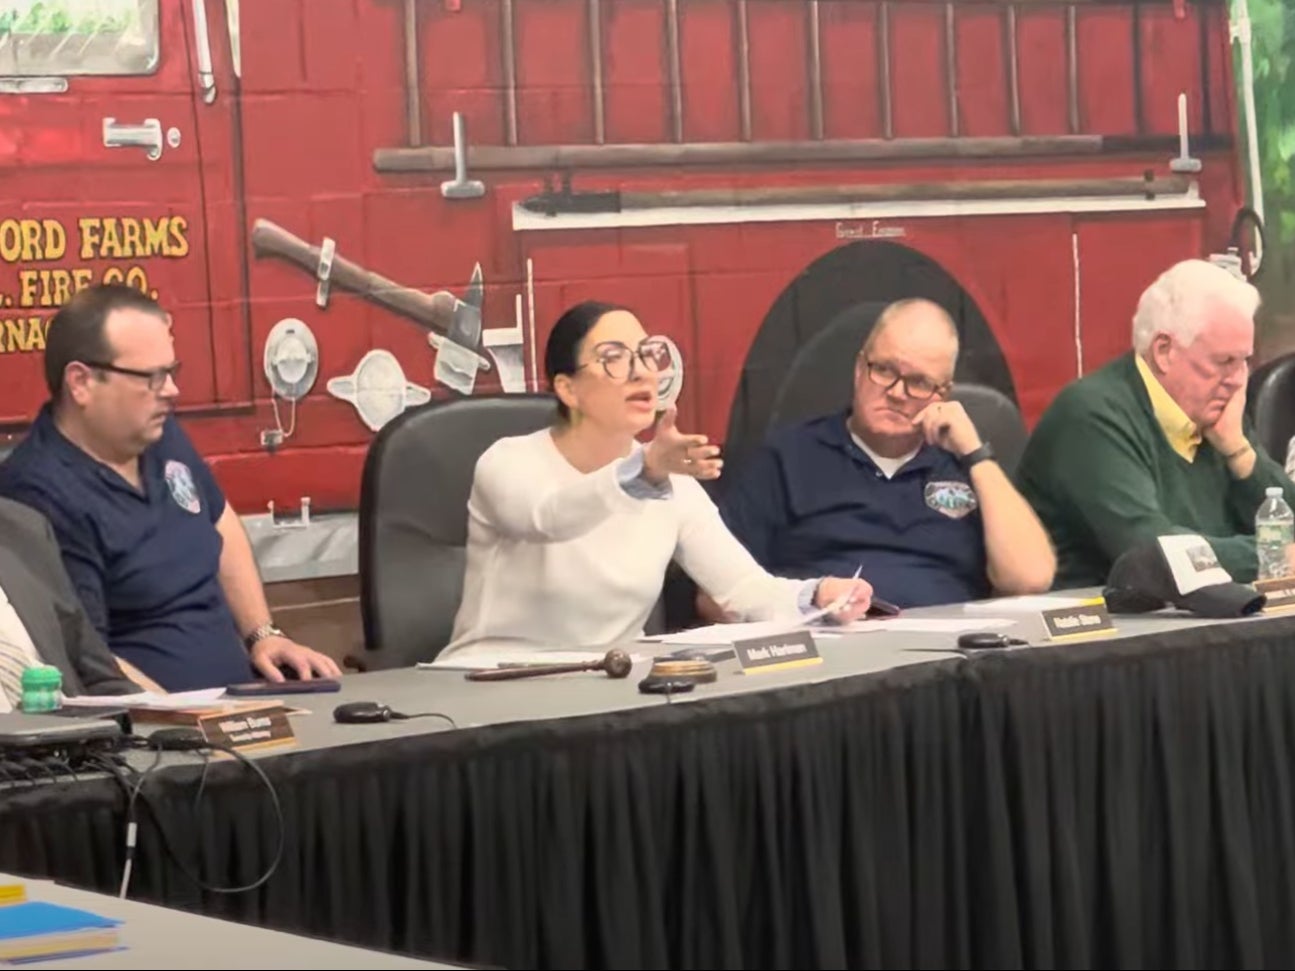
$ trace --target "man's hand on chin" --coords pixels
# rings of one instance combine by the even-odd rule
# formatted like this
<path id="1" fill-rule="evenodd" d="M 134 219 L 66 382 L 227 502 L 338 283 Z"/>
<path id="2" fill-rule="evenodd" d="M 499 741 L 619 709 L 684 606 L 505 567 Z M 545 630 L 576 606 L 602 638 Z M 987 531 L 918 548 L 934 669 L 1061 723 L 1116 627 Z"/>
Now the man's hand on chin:
<path id="1" fill-rule="evenodd" d="M 1254 470 L 1257 460 L 1257 453 L 1244 434 L 1243 422 L 1246 399 L 1246 388 L 1244 382 L 1229 401 L 1218 419 L 1213 425 L 1202 430 L 1203 438 L 1226 459 L 1229 473 L 1237 481 L 1248 479 Z"/>
<path id="2" fill-rule="evenodd" d="M 1243 429 L 1243 423 L 1246 401 L 1246 385 L 1243 383 L 1231 398 L 1214 424 L 1202 429 L 1203 436 L 1215 450 L 1226 456 L 1230 456 L 1245 448 L 1247 444 Z"/>

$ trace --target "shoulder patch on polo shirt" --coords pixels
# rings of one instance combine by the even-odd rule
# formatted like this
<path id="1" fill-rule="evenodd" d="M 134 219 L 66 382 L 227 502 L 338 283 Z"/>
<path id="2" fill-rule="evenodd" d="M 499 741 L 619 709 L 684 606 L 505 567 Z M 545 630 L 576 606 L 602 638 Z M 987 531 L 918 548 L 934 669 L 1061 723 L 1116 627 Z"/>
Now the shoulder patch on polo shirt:
<path id="1" fill-rule="evenodd" d="M 165 480 L 175 502 L 183 509 L 193 514 L 198 514 L 201 510 L 201 500 L 190 469 L 185 463 L 175 460 L 167 460 L 164 470 Z"/>
<path id="2" fill-rule="evenodd" d="M 963 518 L 975 510 L 978 504 L 974 491 L 968 483 L 953 480 L 929 482 L 925 485 L 924 496 L 927 506 L 953 519 Z"/>

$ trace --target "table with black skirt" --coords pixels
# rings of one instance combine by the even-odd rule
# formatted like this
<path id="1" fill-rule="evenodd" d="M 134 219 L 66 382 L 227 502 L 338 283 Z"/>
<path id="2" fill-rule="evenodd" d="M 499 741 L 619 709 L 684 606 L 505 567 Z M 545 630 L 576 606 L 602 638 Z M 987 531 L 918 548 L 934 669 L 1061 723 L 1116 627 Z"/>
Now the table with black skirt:
<path id="1" fill-rule="evenodd" d="M 509 968 L 1289 967 L 1295 965 L 1295 617 L 1215 622 L 1156 616 L 1118 619 L 1118 636 L 959 656 L 949 633 L 860 634 L 820 639 L 821 665 L 753 676 L 722 663 L 719 680 L 671 701 L 636 691 L 647 664 L 620 682 L 595 673 L 495 684 L 469 683 L 461 672 L 416 670 L 348 676 L 341 694 L 297 697 L 313 713 L 294 717 L 298 746 L 257 759 L 278 792 L 287 833 L 283 856 L 271 880 L 247 894 L 198 891 L 163 849 L 156 822 L 167 828 L 173 850 L 211 886 L 253 882 L 276 850 L 277 817 L 258 780 L 243 766 L 170 755 L 145 785 L 131 895 L 148 901 L 363 946 Z M 107 777 L 0 791 L 0 869 L 112 892 L 122 876 L 125 797 Z M 450 715 L 372 726 L 334 724 L 332 706 L 348 700 L 377 700 L 404 711 Z M 911 616 L 966 617 L 952 607 Z"/>

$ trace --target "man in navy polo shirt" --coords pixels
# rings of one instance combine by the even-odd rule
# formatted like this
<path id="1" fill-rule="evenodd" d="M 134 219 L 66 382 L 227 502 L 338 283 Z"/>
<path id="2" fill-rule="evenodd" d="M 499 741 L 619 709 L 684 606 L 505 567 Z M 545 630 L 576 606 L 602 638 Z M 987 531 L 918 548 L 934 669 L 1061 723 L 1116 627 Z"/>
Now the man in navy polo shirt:
<path id="1" fill-rule="evenodd" d="M 1017 492 L 959 403 L 948 400 L 959 348 L 956 327 L 944 309 L 926 300 L 905 300 L 888 307 L 879 318 L 856 360 L 853 409 L 781 429 L 752 457 L 720 504 L 725 522 L 767 571 L 788 577 L 848 576 L 860 569 L 879 597 L 903 607 L 965 602 L 997 592 L 1006 596 L 1049 590 L 1056 562 L 1048 537 L 1031 508 Z M 701 601 L 702 613 L 716 620 L 713 607 Z"/>
<path id="2" fill-rule="evenodd" d="M 330 658 L 295 643 L 273 626 L 248 538 L 204 461 L 197 453 L 171 412 L 179 392 L 169 316 L 150 298 L 126 286 L 98 286 L 79 292 L 53 317 L 47 336 L 44 371 L 51 396 L 27 436 L 0 468 L 0 493 L 40 510 L 52 524 L 68 573 L 88 615 L 128 673 L 173 692 L 249 681 L 255 673 L 278 682 L 288 670 L 303 678 L 341 674 Z"/>

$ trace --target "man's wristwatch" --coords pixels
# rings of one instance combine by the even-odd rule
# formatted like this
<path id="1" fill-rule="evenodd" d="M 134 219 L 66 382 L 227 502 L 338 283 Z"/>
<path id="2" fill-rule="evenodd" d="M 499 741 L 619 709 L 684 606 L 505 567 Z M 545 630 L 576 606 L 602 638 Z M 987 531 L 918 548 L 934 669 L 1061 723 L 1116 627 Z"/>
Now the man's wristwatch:
<path id="1" fill-rule="evenodd" d="M 273 636 L 286 636 L 285 633 L 271 622 L 268 622 L 261 625 L 249 633 L 244 638 L 244 643 L 246 648 L 250 650 L 260 641 Z"/>
<path id="2" fill-rule="evenodd" d="M 990 444 L 986 441 L 978 448 L 969 453 L 959 457 L 958 461 L 962 469 L 969 472 L 971 468 L 980 462 L 995 458 L 994 453 Z"/>

